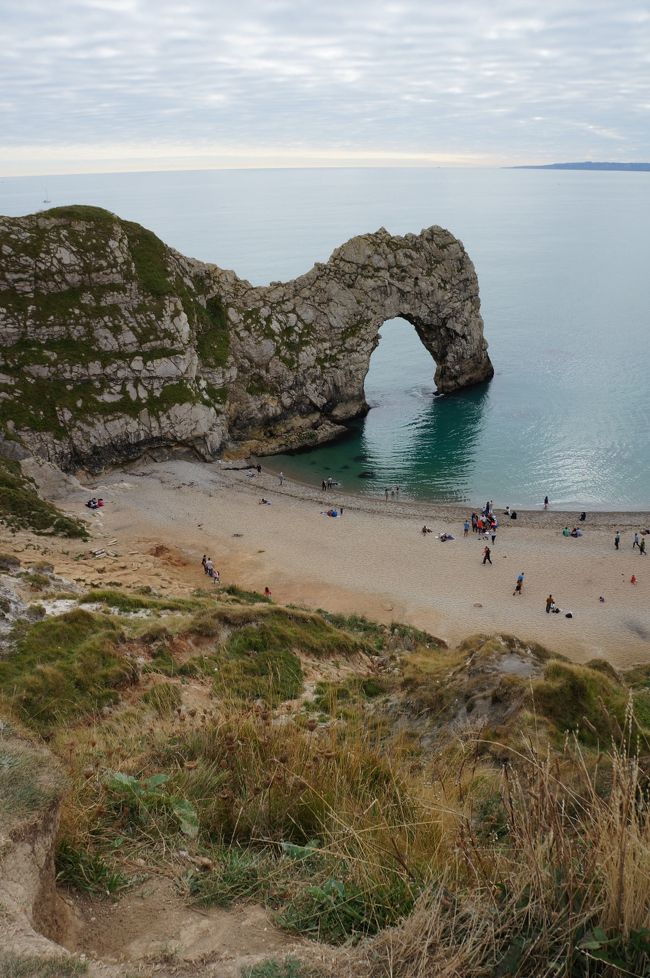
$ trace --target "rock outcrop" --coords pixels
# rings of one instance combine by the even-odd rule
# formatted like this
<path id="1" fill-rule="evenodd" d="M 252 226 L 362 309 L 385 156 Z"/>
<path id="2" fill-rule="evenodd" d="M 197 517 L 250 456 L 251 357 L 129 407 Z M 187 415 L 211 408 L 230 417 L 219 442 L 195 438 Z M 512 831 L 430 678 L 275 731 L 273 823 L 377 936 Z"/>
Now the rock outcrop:
<path id="1" fill-rule="evenodd" d="M 399 315 L 411 322 L 436 363 L 435 379 L 439 392 L 451 392 L 492 377 L 493 370 L 484 340 L 476 272 L 461 243 L 446 230 L 434 226 L 417 235 L 393 236 L 384 230 L 351 239 L 328 260 L 295 280 L 257 288 L 228 271 L 187 258 L 164 245 L 152 232 L 95 207 L 66 207 L 23 218 L 0 220 L 0 436 L 66 469 L 85 467 L 93 470 L 149 452 L 185 447 L 208 459 L 221 451 L 266 453 L 317 444 L 343 433 L 345 422 L 365 412 L 364 381 L 382 322 Z"/>

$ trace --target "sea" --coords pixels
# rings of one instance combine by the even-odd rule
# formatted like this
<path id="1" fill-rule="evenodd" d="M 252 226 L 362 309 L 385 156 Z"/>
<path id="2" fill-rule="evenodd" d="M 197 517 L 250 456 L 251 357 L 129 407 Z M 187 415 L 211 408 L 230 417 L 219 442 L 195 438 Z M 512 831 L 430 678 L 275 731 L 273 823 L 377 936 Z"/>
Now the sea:
<path id="1" fill-rule="evenodd" d="M 496 374 L 491 382 L 455 395 L 435 397 L 434 364 L 411 325 L 402 320 L 386 321 L 365 382 L 370 411 L 343 439 L 314 450 L 274 458 L 273 465 L 288 475 L 318 486 L 330 476 L 347 491 L 379 496 L 398 484 L 402 498 L 538 507 L 546 494 L 554 507 L 566 509 L 650 509 L 650 173 L 448 168 L 259 169 L 74 175 L 0 179 L 0 213 L 17 216 L 68 203 L 94 204 L 147 226 L 180 252 L 229 268 L 256 284 L 291 278 L 308 270 L 351 236 L 384 227 L 398 235 L 438 223 L 463 241 L 477 269 L 485 331 Z"/>

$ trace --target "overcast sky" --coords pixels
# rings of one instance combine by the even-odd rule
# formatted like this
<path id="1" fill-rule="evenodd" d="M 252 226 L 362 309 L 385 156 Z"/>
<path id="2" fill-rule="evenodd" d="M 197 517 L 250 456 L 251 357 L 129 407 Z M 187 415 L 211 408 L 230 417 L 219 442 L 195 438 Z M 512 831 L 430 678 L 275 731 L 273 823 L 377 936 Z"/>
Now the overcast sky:
<path id="1" fill-rule="evenodd" d="M 535 3 L 491 0 L 181 0 L 0 0 L 0 174 L 42 173 L 222 166 L 500 164 L 590 159 L 631 161 L 650 160 L 650 0 L 539 0 Z"/>

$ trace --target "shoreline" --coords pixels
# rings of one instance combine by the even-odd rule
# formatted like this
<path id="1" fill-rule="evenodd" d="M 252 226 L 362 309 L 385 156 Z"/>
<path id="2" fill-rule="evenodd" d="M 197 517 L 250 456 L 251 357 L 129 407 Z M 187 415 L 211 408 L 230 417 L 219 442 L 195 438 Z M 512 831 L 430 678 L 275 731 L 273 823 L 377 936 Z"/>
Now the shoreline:
<path id="1" fill-rule="evenodd" d="M 246 485 L 249 481 L 246 477 L 249 466 L 262 465 L 262 474 L 276 481 L 274 485 L 264 487 L 270 490 L 299 499 L 325 502 L 329 505 L 340 499 L 345 506 L 367 512 L 390 512 L 397 516 L 462 520 L 474 510 L 479 512 L 483 504 L 460 503 L 401 498 L 384 500 L 380 495 L 375 497 L 343 488 L 334 487 L 325 490 L 292 476 L 285 476 L 283 486 L 278 485 L 280 468 L 267 461 L 274 456 L 251 456 L 250 460 L 240 460 L 243 464 L 216 459 L 206 465 L 218 465 L 221 473 L 233 473 L 233 481 Z M 504 506 L 495 504 L 494 511 L 500 523 L 506 521 L 513 526 L 525 522 L 527 526 L 553 526 L 559 521 L 572 526 L 578 524 L 581 510 L 555 508 L 549 503 L 549 509 L 537 508 L 514 508 L 518 515 L 517 520 L 510 520 L 503 512 Z M 650 508 L 641 510 L 625 509 L 587 510 L 587 519 L 583 525 L 601 527 L 650 529 Z"/>

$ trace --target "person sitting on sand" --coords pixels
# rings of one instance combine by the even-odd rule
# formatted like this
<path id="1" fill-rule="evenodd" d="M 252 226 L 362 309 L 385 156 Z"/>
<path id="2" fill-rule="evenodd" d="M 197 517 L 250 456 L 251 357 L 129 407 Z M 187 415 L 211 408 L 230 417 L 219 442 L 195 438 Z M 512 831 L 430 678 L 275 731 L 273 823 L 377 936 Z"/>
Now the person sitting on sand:
<path id="1" fill-rule="evenodd" d="M 434 532 L 432 530 L 432 529 L 425 524 L 422 528 L 422 531 L 421 531 L 423 535 Z"/>
<path id="2" fill-rule="evenodd" d="M 568 526 L 565 526 L 562 532 L 562 534 L 564 537 L 568 537 L 570 536 L 570 532 L 568 528 Z"/>
<path id="3" fill-rule="evenodd" d="M 96 509 L 98 506 L 98 501 L 96 497 L 92 497 L 91 499 L 87 501 L 86 506 L 91 509 Z"/>
<path id="4" fill-rule="evenodd" d="M 450 540 L 454 540 L 456 538 L 450 533 L 444 532 L 438 535 L 440 536 L 438 537 L 441 542 L 446 542 Z"/>
<path id="5" fill-rule="evenodd" d="M 504 514 L 505 515 L 509 516 L 511 511 L 509 505 L 508 505 L 505 507 Z"/>
<path id="6" fill-rule="evenodd" d="M 573 537 L 576 538 L 582 536 L 583 534 L 581 530 L 580 531 L 575 525 L 570 534 L 572 538 Z"/>
<path id="7" fill-rule="evenodd" d="M 271 505 L 271 501 L 267 499 L 264 497 L 262 497 L 259 504 L 262 505 Z"/>

